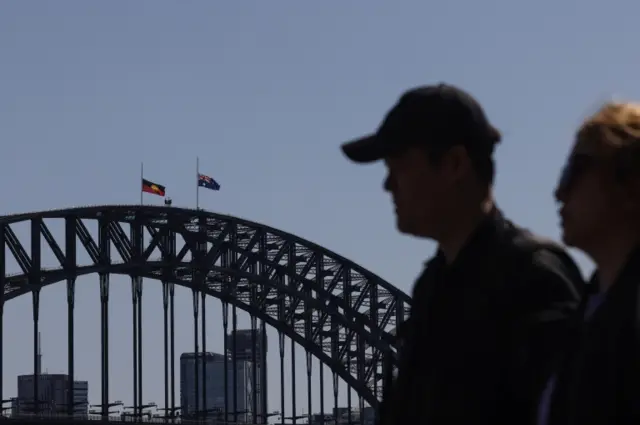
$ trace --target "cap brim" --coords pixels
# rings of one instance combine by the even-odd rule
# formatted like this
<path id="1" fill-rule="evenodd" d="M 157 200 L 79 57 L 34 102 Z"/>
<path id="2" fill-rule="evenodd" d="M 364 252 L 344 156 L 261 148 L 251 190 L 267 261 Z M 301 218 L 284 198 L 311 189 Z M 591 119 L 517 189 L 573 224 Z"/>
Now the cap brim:
<path id="1" fill-rule="evenodd" d="M 352 161 L 358 163 L 369 163 L 384 159 L 384 153 L 379 139 L 376 134 L 370 134 L 370 135 L 353 140 L 342 144 L 341 148 L 345 155 Z"/>

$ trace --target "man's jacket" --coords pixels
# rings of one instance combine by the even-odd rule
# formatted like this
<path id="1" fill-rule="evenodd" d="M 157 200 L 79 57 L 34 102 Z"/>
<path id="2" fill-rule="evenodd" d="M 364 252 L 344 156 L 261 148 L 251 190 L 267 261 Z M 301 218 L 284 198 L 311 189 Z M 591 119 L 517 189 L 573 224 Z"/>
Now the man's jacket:
<path id="1" fill-rule="evenodd" d="M 557 367 L 575 313 L 579 305 L 583 282 L 579 269 L 563 249 L 555 243 L 539 238 L 507 221 L 496 209 L 477 229 L 452 264 L 447 265 L 440 253 L 430 261 L 414 287 L 412 309 L 409 320 L 401 327 L 402 339 L 397 377 L 388 389 L 379 411 L 379 425 L 427 424 L 432 425 L 512 424 L 523 425 L 535 423 L 538 400 L 551 371 Z"/>

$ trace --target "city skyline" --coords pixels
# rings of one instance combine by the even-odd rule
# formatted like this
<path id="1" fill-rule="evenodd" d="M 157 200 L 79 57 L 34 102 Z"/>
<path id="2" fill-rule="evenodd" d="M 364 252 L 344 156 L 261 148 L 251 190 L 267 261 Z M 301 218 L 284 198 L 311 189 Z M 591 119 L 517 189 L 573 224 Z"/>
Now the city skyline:
<path id="1" fill-rule="evenodd" d="M 217 353 L 200 351 L 180 353 L 180 417 L 194 415 L 194 386 L 193 373 L 195 369 L 194 359 L 206 359 L 207 403 L 203 405 L 202 380 L 199 386 L 201 399 L 200 410 L 209 411 L 210 417 L 224 417 L 224 383 L 224 361 L 225 355 Z M 263 351 L 261 342 L 252 348 L 253 341 L 262 341 L 261 329 L 238 329 L 227 334 L 227 349 L 229 392 L 229 402 L 233 401 L 233 382 L 234 356 L 236 360 L 237 382 L 236 386 L 238 421 L 252 421 L 252 381 L 254 350 L 258 359 L 262 359 L 261 354 L 266 354 L 267 350 Z M 42 370 L 43 353 L 39 350 L 38 373 L 40 380 L 40 413 L 65 415 L 66 396 L 65 391 L 68 385 L 68 374 L 51 374 Z M 33 384 L 33 374 L 17 375 L 17 395 L 9 398 L 11 402 L 11 415 L 32 414 L 34 389 Z M 78 417 L 98 414 L 99 410 L 89 410 L 89 381 L 74 380 L 74 409 Z M 334 415 L 345 418 L 350 414 L 347 407 L 335 407 L 324 413 L 325 420 Z M 269 410 L 258 404 L 258 418 L 268 416 Z M 373 422 L 373 409 L 366 407 L 365 412 L 368 424 Z M 127 415 L 126 410 L 132 407 L 128 406 L 121 410 L 111 411 L 111 415 Z M 315 412 L 311 415 L 313 423 L 321 423 L 320 413 Z M 352 418 L 360 417 L 357 408 L 352 408 Z M 113 401 L 114 407 L 126 405 L 121 400 Z M 202 366 L 199 366 L 198 373 L 201 378 L 204 374 Z M 159 416 L 158 411 L 150 413 L 150 415 Z M 228 414 L 236 420 L 231 409 Z M 261 396 L 258 388 L 257 396 L 260 401 Z M 238 335 L 234 344 L 234 334 Z"/>
<path id="2" fill-rule="evenodd" d="M 147 366 L 162 350 L 160 330 L 163 324 L 156 319 L 161 316 L 162 306 L 148 301 L 143 297 L 143 324 L 152 324 L 152 328 L 147 327 L 143 341 L 143 361 Z M 121 401 L 126 405 L 133 405 L 133 398 L 131 387 L 131 373 L 125 375 L 115 369 L 111 374 L 111 388 L 110 401 Z M 50 345 L 42 344 L 43 354 L 42 372 L 47 373 L 66 374 L 66 360 L 59 367 L 51 366 L 51 356 L 62 356 L 66 359 L 66 336 L 62 334 L 59 341 Z M 183 342 L 176 348 L 176 390 L 175 397 L 179 405 L 180 395 L 179 388 L 180 354 L 193 352 L 193 318 L 188 323 L 187 332 L 181 332 L 176 335 L 176 340 Z M 129 318 L 123 321 L 126 325 L 111 344 L 109 355 L 123 357 L 131 362 L 131 327 Z M 84 379 L 90 383 L 89 404 L 100 404 L 100 377 L 94 374 L 94 379 L 87 379 L 88 371 L 76 368 L 76 379 Z M 180 316 L 191 316 L 191 289 L 176 287 L 176 304 L 182 308 L 175 313 Z M 224 352 L 224 340 L 220 328 L 209 326 L 208 333 L 207 353 Z M 99 328 L 83 334 L 76 331 L 76 337 L 81 341 L 76 348 L 76 357 L 81 353 L 88 353 L 82 347 L 86 344 L 95 348 L 99 348 Z M 19 374 L 28 375 L 33 373 L 32 351 L 27 340 L 22 349 L 26 355 L 25 370 L 13 372 L 11 365 L 5 364 L 5 375 L 14 376 Z M 218 300 L 207 297 L 207 315 L 211 323 L 219 323 L 221 311 Z M 278 349 L 267 350 L 267 364 L 272 366 L 273 380 L 279 384 L 279 358 Z M 332 409 L 332 378 L 329 368 L 325 366 L 324 371 L 326 412 Z M 145 297 L 156 298 L 160 295 L 160 283 L 153 282 L 145 285 Z M 245 313 L 238 309 L 238 326 L 249 326 L 252 319 Z M 296 388 L 301 389 L 307 387 L 306 373 L 302 370 L 296 377 Z M 285 395 L 291 392 L 291 367 L 285 367 Z M 295 350 L 299 365 L 305 363 L 305 351 L 299 344 L 295 344 Z M 5 379 L 5 385 L 10 385 L 5 392 L 5 397 L 13 396 L 17 393 L 14 381 Z M 164 408 L 162 395 L 154 397 L 144 397 L 143 403 L 154 403 Z M 130 293 L 130 283 L 118 281 L 118 285 L 113 285 L 112 291 L 125 291 Z M 298 396 L 298 414 L 307 413 L 306 397 Z M 144 377 L 147 383 L 151 376 L 161 374 L 161 369 L 154 370 L 147 367 Z M 286 337 L 285 364 L 290 364 L 290 340 Z M 267 328 L 268 339 L 278 340 L 277 332 L 271 328 Z M 270 406 L 270 411 L 280 411 L 280 403 L 274 401 Z M 99 370 L 99 354 L 94 351 L 94 366 Z M 314 360 L 313 371 L 317 378 L 319 367 L 318 361 Z M 47 327 L 48 319 L 45 315 L 41 320 L 41 329 Z M 21 300 L 20 298 L 7 304 L 6 310 Z M 41 333 L 44 341 L 48 341 L 46 329 Z M 28 301 L 25 307 L 31 309 L 29 297 L 21 297 Z M 270 395 L 270 400 L 280 393 L 279 389 Z M 5 336 L 5 346 L 14 343 Z M 353 403 L 354 409 L 358 406 L 354 392 Z M 130 305 L 123 311 L 130 316 Z M 148 394 L 150 387 L 146 384 L 144 393 Z M 44 293 L 54 288 L 44 288 Z M 122 316 L 112 320 L 123 320 Z M 78 290 L 83 290 L 81 283 Z M 156 332 L 152 329 L 155 323 Z M 84 290 L 88 289 L 85 282 Z"/>

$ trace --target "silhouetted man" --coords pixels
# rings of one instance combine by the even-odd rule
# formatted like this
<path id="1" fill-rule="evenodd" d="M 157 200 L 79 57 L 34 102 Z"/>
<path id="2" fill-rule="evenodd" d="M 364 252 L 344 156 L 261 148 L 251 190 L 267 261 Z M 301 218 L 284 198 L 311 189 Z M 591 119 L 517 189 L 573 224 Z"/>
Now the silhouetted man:
<path id="1" fill-rule="evenodd" d="M 383 160 L 389 172 L 383 186 L 392 196 L 400 232 L 435 240 L 440 247 L 414 286 L 411 317 L 401 328 L 402 348 L 399 355 L 397 376 L 381 405 L 378 418 L 382 425 L 426 424 L 431 425 L 512 424 L 523 425 L 534 423 L 540 394 L 558 359 L 560 349 L 570 326 L 569 318 L 577 308 L 583 283 L 580 271 L 561 247 L 516 226 L 506 219 L 496 207 L 492 194 L 494 172 L 493 151 L 502 136 L 489 122 L 481 106 L 468 94 L 452 85 L 441 85 L 416 88 L 405 93 L 391 110 L 375 134 L 344 144 L 343 151 L 353 161 L 363 163 Z"/>

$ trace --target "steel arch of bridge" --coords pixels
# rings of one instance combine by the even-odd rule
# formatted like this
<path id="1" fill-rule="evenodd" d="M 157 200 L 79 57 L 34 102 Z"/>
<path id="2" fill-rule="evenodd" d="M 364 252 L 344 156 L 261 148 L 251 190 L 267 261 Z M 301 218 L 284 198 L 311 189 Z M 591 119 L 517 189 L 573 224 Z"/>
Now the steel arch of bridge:
<path id="1" fill-rule="evenodd" d="M 372 406 L 376 406 L 381 394 L 384 361 L 395 362 L 395 339 L 393 328 L 408 315 L 410 297 L 384 280 L 347 259 L 318 245 L 282 231 L 247 220 L 205 211 L 156 206 L 109 205 L 46 211 L 0 217 L 0 246 L 0 278 L 4 287 L 2 303 L 26 293 L 38 294 L 41 287 L 61 281 L 74 282 L 76 277 L 97 272 L 101 277 L 101 297 L 108 297 L 108 273 L 160 280 L 164 283 L 181 285 L 205 293 L 237 307 L 262 320 L 283 333 L 328 366 Z M 11 225 L 22 222 L 30 223 L 30 247 L 22 245 Z M 59 263 L 59 268 L 43 269 L 41 247 L 47 245 Z M 6 275 L 6 249 L 13 255 L 23 273 L 10 276 Z M 47 225 L 50 219 L 64 222 L 64 240 L 57 240 Z M 97 221 L 97 241 L 89 229 L 89 221 Z M 79 255 L 90 259 L 89 264 L 78 264 Z M 69 289 L 68 300 L 72 306 L 73 290 Z M 143 238 L 145 229 L 151 238 Z M 112 255 L 112 247 L 118 255 Z"/>

